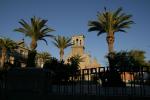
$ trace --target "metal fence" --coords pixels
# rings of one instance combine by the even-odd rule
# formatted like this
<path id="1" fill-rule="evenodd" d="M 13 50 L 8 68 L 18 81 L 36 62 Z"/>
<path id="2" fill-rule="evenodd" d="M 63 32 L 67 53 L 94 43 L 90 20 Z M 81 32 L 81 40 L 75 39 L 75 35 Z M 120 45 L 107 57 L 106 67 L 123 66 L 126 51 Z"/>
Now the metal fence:
<path id="1" fill-rule="evenodd" d="M 49 83 L 50 87 L 49 88 L 49 94 L 69 95 L 89 95 L 108 96 L 150 96 L 150 90 L 149 69 L 140 68 L 139 70 L 133 71 L 135 70 L 129 71 L 114 70 L 111 72 L 109 68 L 103 67 L 101 67 L 99 68 L 84 69 L 80 70 L 80 74 L 79 74 L 75 76 L 71 76 L 67 82 L 61 81 L 58 82 L 58 84 L 53 84 Z"/>
<path id="2" fill-rule="evenodd" d="M 31 69 L 28 69 L 28 71 L 24 71 L 14 70 L 3 73 L 3 74 L 0 80 L 0 94 L 1 96 L 7 94 L 11 90 L 11 94 L 16 93 L 33 93 L 51 95 L 61 95 L 82 96 L 90 95 L 103 96 L 150 96 L 150 73 L 148 67 L 147 69 L 141 68 L 138 70 L 127 71 L 115 70 L 111 70 L 105 67 L 101 67 L 99 68 L 83 69 L 78 71 L 78 73 L 69 76 L 67 80 L 61 79 L 63 80 L 58 80 L 54 83 L 51 79 L 52 76 L 48 70 L 42 69 L 35 69 L 31 71 Z"/>

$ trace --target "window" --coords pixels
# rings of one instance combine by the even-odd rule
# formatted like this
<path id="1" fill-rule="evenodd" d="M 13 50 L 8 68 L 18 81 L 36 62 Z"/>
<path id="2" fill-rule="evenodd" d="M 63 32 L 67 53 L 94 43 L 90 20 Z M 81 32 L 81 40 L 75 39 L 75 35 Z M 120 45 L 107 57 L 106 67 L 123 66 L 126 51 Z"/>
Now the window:
<path id="1" fill-rule="evenodd" d="M 76 43 L 78 46 L 78 39 L 76 39 Z"/>
<path id="2" fill-rule="evenodd" d="M 80 45 L 82 45 L 81 39 L 80 41 Z"/>

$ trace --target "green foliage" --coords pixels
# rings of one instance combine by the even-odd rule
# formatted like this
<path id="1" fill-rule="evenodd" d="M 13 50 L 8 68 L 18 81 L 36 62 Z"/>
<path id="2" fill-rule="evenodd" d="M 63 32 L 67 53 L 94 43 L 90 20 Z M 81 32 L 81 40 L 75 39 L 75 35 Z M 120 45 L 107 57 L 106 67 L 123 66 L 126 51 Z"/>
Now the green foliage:
<path id="1" fill-rule="evenodd" d="M 69 77 L 69 69 L 68 71 L 69 65 L 68 64 L 64 64 L 64 62 L 62 61 L 57 60 L 56 58 L 52 57 L 51 59 L 46 61 L 43 67 L 45 69 L 49 70 L 52 82 L 55 83 L 59 83 L 61 81 L 67 81 Z"/>
<path id="2" fill-rule="evenodd" d="M 115 68 L 122 70 L 137 70 L 141 67 L 145 67 L 147 64 L 147 63 L 145 59 L 145 52 L 140 50 L 132 50 L 130 51 L 124 51 L 116 52 L 114 53 L 112 58 L 113 58 L 111 63 L 113 64 L 111 65 Z M 109 58 L 109 56 L 106 57 Z"/>
<path id="3" fill-rule="evenodd" d="M 82 59 L 80 55 L 74 55 L 76 56 L 72 56 L 72 57 L 68 59 L 68 62 L 71 64 L 72 68 L 72 69 L 77 70 L 79 69 L 79 65 L 81 61 L 82 63 L 83 59 L 83 57 Z"/>
<path id="4" fill-rule="evenodd" d="M 137 65 L 141 66 L 145 66 L 146 63 L 145 58 L 145 52 L 144 51 L 136 50 L 131 50 L 129 53 L 129 54 L 132 58 L 134 61 L 136 66 L 139 66 Z"/>
<path id="5" fill-rule="evenodd" d="M 71 40 L 71 38 L 63 36 L 59 36 L 59 34 L 56 38 L 55 36 L 53 43 L 56 47 L 66 49 L 64 48 L 68 48 L 67 47 L 72 45 Z"/>
<path id="6" fill-rule="evenodd" d="M 16 48 L 17 48 L 17 46 L 16 42 L 15 42 L 9 38 L 7 38 L 3 37 L 5 38 L 0 38 L 0 48 L 3 49 L 1 48 L 6 48 L 8 50 L 12 50 Z"/>
<path id="7" fill-rule="evenodd" d="M 53 70 L 57 69 L 58 65 L 59 67 L 60 61 L 59 62 L 56 58 L 52 57 L 51 59 L 46 61 L 43 67 L 44 68 L 48 69 Z"/>
<path id="8" fill-rule="evenodd" d="M 30 46 L 31 50 L 28 55 L 27 65 L 28 67 L 32 67 L 35 66 L 35 62 L 36 52 L 35 50 L 37 46 L 37 42 L 38 40 L 42 40 L 45 41 L 46 45 L 47 44 L 47 40 L 46 42 L 45 37 L 53 37 L 53 35 L 46 34 L 49 32 L 55 31 L 53 29 L 49 28 L 46 24 L 48 20 L 43 20 L 45 19 L 38 18 L 34 16 L 34 18 L 33 16 L 30 20 L 32 21 L 29 23 L 28 23 L 24 20 L 22 19 L 18 22 L 20 23 L 22 27 L 14 29 L 14 31 L 20 32 L 25 34 L 27 36 L 31 38 L 31 41 Z"/>
<path id="9" fill-rule="evenodd" d="M 8 51 L 12 53 L 12 52 L 16 47 L 17 49 L 17 44 L 12 40 L 8 38 L 0 38 L 0 43 L 1 55 L 1 59 L 0 68 L 6 67 L 5 66 L 5 62 Z"/>
<path id="10" fill-rule="evenodd" d="M 42 59 L 42 60 L 45 64 L 46 61 L 51 59 L 51 54 L 50 54 L 47 52 L 39 52 L 41 53 L 37 53 L 36 58 L 37 59 Z"/>
<path id="11" fill-rule="evenodd" d="M 18 28 L 17 27 L 14 31 L 20 32 L 25 34 L 27 36 L 31 38 L 32 40 L 31 44 L 30 45 L 30 46 L 32 50 L 35 49 L 36 49 L 37 45 L 37 41 L 40 40 L 42 40 L 46 42 L 47 45 L 47 42 L 44 37 L 53 37 L 53 35 L 46 34 L 49 32 L 55 31 L 49 27 L 48 28 L 46 24 L 48 20 L 43 20 L 45 19 L 38 18 L 34 16 L 35 17 L 33 17 L 29 20 L 31 20 L 31 23 L 27 23 L 25 20 L 22 19 L 18 22 L 20 23 L 22 27 Z"/>
<path id="12" fill-rule="evenodd" d="M 59 82 L 60 81 L 67 81 L 69 80 L 69 76 L 70 77 L 76 76 L 79 70 L 79 64 L 81 61 L 81 57 L 79 56 L 74 56 L 69 59 L 69 63 L 65 64 L 63 60 L 61 61 L 60 61 L 55 58 L 51 58 L 51 59 L 46 61 L 43 67 L 45 69 L 49 70 L 49 71 L 51 75 L 51 80 L 55 83 Z"/>
<path id="13" fill-rule="evenodd" d="M 105 8 L 105 11 L 101 13 L 99 11 L 97 15 L 98 21 L 89 21 L 88 25 L 89 27 L 88 31 L 90 32 L 93 31 L 98 31 L 98 34 L 96 35 L 101 35 L 103 33 L 108 33 L 108 35 L 111 31 L 113 33 L 121 31 L 122 32 L 127 32 L 123 29 L 128 28 L 129 28 L 131 24 L 135 23 L 131 20 L 132 15 L 128 15 L 122 12 L 123 9 L 121 7 L 119 8 L 115 11 L 107 11 Z"/>
<path id="14" fill-rule="evenodd" d="M 64 53 L 64 49 L 72 45 L 71 40 L 71 38 L 63 36 L 59 36 L 59 35 L 53 39 L 55 40 L 51 42 L 56 46 L 56 47 L 60 49 L 60 60 L 63 60 Z"/>
<path id="15" fill-rule="evenodd" d="M 80 65 L 79 67 L 81 61 L 82 63 L 83 59 L 83 57 L 82 59 L 80 55 L 76 55 L 71 57 L 68 59 L 69 65 L 70 63 L 69 71 L 70 75 L 75 76 L 79 73 L 79 69 Z"/>
<path id="16" fill-rule="evenodd" d="M 97 21 L 89 21 L 88 25 L 89 27 L 88 31 L 90 32 L 93 31 L 98 31 L 97 35 L 99 36 L 100 35 L 104 33 L 108 34 L 107 35 L 106 38 L 107 44 L 108 42 L 108 47 L 109 53 L 114 52 L 114 47 L 115 35 L 113 35 L 117 32 L 126 32 L 125 29 L 129 28 L 131 24 L 135 23 L 131 20 L 132 16 L 122 12 L 122 8 L 121 7 L 119 8 L 115 11 L 108 11 L 105 7 L 104 12 L 99 13 L 98 11 L 97 17 Z M 110 58 L 109 61 L 111 62 Z"/>

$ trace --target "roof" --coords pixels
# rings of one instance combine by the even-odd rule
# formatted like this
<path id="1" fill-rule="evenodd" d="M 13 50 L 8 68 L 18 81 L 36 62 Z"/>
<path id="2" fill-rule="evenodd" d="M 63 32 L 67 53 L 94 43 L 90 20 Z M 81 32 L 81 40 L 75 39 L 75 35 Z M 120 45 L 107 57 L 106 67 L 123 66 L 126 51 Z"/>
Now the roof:
<path id="1" fill-rule="evenodd" d="M 81 32 L 80 34 L 76 34 L 71 37 L 74 37 L 79 36 L 83 36 L 84 39 L 85 37 Z"/>

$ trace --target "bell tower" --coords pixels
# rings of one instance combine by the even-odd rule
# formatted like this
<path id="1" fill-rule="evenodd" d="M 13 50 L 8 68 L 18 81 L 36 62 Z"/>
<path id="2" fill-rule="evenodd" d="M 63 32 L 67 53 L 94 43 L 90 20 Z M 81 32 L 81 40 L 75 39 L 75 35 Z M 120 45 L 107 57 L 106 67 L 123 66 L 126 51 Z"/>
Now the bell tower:
<path id="1" fill-rule="evenodd" d="M 76 35 L 72 37 L 72 44 L 73 42 L 72 49 L 72 55 L 83 55 L 84 53 L 84 37 L 85 39 L 84 35 Z"/>

